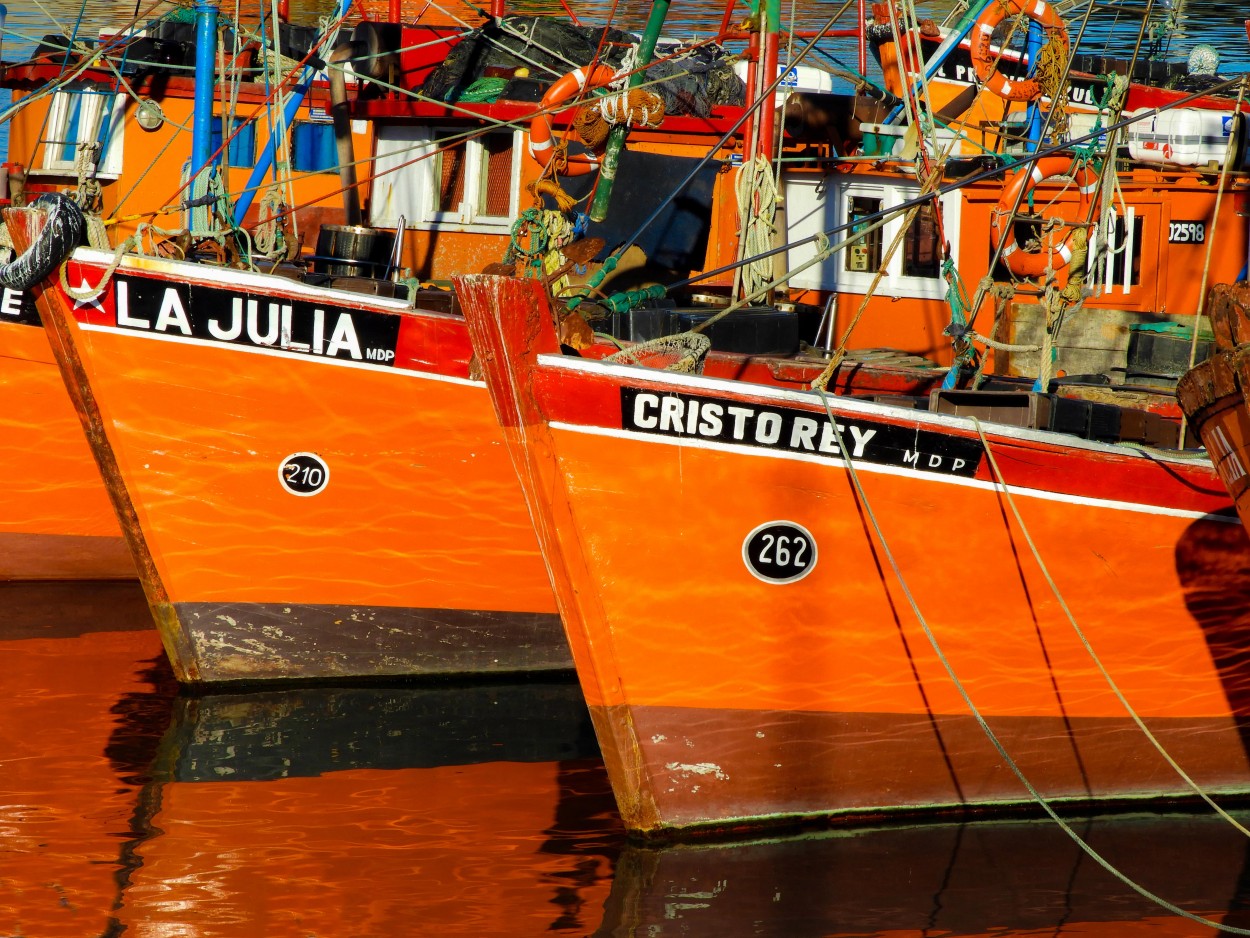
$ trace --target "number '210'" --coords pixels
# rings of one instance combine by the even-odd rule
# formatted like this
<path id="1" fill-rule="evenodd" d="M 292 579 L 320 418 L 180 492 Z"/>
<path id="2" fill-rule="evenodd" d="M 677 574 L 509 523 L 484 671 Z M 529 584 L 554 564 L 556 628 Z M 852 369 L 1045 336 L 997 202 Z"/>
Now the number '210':
<path id="1" fill-rule="evenodd" d="M 302 485 L 312 488 L 316 488 L 321 484 L 323 473 L 319 467 L 313 466 L 302 466 L 296 463 L 288 463 L 283 467 L 287 483 L 294 485 Z"/>
<path id="2" fill-rule="evenodd" d="M 758 561 L 762 564 L 773 564 L 784 567 L 791 566 L 798 568 L 807 565 L 804 556 L 808 547 L 806 539 L 802 537 L 779 536 L 769 533 L 762 536 L 763 545 L 758 556 Z M 770 558 L 769 553 L 775 549 L 774 557 Z M 793 556 L 791 552 L 791 544 L 792 540 L 794 545 Z"/>

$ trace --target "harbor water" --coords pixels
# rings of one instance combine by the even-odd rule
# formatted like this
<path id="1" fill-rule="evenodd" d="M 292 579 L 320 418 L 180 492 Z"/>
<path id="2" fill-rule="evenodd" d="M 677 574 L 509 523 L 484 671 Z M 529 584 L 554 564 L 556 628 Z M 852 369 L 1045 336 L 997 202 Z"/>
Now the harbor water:
<path id="1" fill-rule="evenodd" d="M 825 830 L 768 839 L 649 845 L 629 841 L 620 822 L 574 676 L 493 682 L 277 687 L 191 694 L 176 686 L 138 585 L 121 583 L 0 584 L 0 653 L 8 699 L 0 714 L 0 938 L 394 938 L 398 936 L 811 936 L 1142 936 L 1188 938 L 1222 933 L 1199 919 L 1250 929 L 1250 838 L 1207 809 L 1070 816 L 1066 823 L 1107 862 L 1102 865 L 1053 820 L 1003 817 Z M 2 51 L 11 60 L 48 33 L 93 33 L 130 22 L 133 3 L 10 1 Z M 1220 49 L 1222 74 L 1250 69 L 1244 7 L 1206 1 L 1170 22 L 1158 4 L 1172 56 L 1183 57 L 1200 41 Z M 719 21 L 720 9 L 704 3 L 694 15 L 675 9 L 671 33 L 680 36 Z M 1121 54 L 1137 31 L 1129 16 L 1095 43 Z M 821 25 L 828 6 L 804 0 L 794 19 L 803 28 Z M 618 23 L 638 28 L 650 4 L 632 0 L 617 7 Z M 578 10 L 586 22 L 604 21 L 607 4 Z M 524 12 L 558 12 L 558 4 L 516 4 Z M 309 22 L 322 10 L 304 6 L 297 14 Z"/>
<path id="2" fill-rule="evenodd" d="M 1206 936 L 1218 932 L 1163 910 L 1098 865 L 1050 820 L 1005 818 L 836 830 L 751 841 L 643 847 L 624 837 L 575 681 L 253 689 L 247 693 L 179 694 L 135 584 L 98 584 L 0 585 L 7 703 L 0 716 L 0 934 L 8 938 L 390 938 L 401 935 L 454 936 L 847 936 Z M 1125 877 L 1189 912 L 1236 927 L 1250 926 L 1250 840 L 1212 813 L 1196 812 L 1080 816 L 1068 822 Z"/>

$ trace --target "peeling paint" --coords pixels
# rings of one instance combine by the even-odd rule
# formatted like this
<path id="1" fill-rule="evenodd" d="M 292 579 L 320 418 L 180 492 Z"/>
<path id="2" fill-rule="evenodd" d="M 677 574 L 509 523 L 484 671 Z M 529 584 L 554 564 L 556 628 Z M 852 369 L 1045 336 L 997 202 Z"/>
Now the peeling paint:
<path id="1" fill-rule="evenodd" d="M 729 776 L 717 765 L 713 763 L 705 763 L 685 764 L 673 762 L 665 765 L 667 770 L 690 775 L 710 776 L 722 781 L 728 780 Z"/>

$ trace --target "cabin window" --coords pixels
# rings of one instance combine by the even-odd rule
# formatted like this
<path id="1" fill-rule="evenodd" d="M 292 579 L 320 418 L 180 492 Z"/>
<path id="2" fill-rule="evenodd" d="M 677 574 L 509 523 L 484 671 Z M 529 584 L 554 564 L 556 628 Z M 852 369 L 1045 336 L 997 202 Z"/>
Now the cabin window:
<path id="1" fill-rule="evenodd" d="M 291 139 L 291 162 L 293 171 L 313 173 L 337 172 L 338 168 L 337 147 L 334 132 L 333 124 L 324 122 L 298 121 L 292 126 Z"/>
<path id="2" fill-rule="evenodd" d="M 397 125 L 378 127 L 374 187 L 370 213 L 373 225 L 392 227 L 402 215 L 407 224 L 418 227 L 432 225 L 459 230 L 502 231 L 509 228 L 519 209 L 520 134 L 512 130 L 500 130 L 466 137 L 463 130 L 414 128 Z"/>
<path id="3" fill-rule="evenodd" d="M 490 132 L 473 138 L 445 143 L 437 157 L 439 182 L 435 206 L 435 212 L 467 215 L 473 219 L 494 218 L 511 218 L 515 213 L 513 197 L 516 163 L 516 147 L 513 132 Z"/>
<path id="4" fill-rule="evenodd" d="M 217 155 L 214 161 L 219 165 L 224 165 L 233 167 L 250 168 L 254 166 L 256 161 L 256 142 L 255 123 L 241 118 L 231 118 L 228 123 L 226 117 L 218 116 L 213 119 L 210 151 Z M 219 153 L 223 145 L 223 129 L 227 125 L 230 129 L 230 138 L 223 153 Z"/>
<path id="5" fill-rule="evenodd" d="M 927 203 L 921 206 L 908 230 L 902 247 L 903 253 L 903 276 L 930 277 L 940 277 L 941 249 L 933 203 Z"/>
<path id="6" fill-rule="evenodd" d="M 80 146 L 97 143 L 102 146 L 96 162 L 97 175 L 114 177 L 122 171 L 123 116 L 127 99 L 125 95 L 116 95 L 112 92 L 88 88 L 55 93 L 50 107 L 43 139 L 43 153 L 39 168 L 44 173 L 75 175 Z"/>
<path id="7" fill-rule="evenodd" d="M 959 192 L 939 196 L 941 217 L 932 201 L 923 202 L 908 230 L 903 228 L 906 211 L 894 211 L 918 197 L 920 187 L 883 179 L 857 178 L 834 174 L 823 176 L 801 171 L 782 174 L 786 205 L 787 240 L 792 243 L 785 260 L 792 270 L 814 259 L 817 248 L 816 236 L 824 233 L 833 244 L 849 240 L 847 247 L 796 274 L 790 281 L 792 287 L 819 290 L 835 290 L 848 295 L 861 295 L 871 289 L 882 295 L 940 300 L 947 294 L 941 271 L 948 241 L 952 256 L 958 256 L 962 197 Z M 881 226 L 867 230 L 881 221 L 877 213 L 890 212 Z M 899 244 L 887 259 L 886 245 Z M 884 281 L 877 281 L 877 273 L 884 267 Z"/>
<path id="8" fill-rule="evenodd" d="M 846 271 L 865 272 L 875 271 L 881 266 L 881 236 L 882 228 L 878 227 L 863 234 L 859 239 L 848 246 L 845 256 L 845 267 Z M 850 196 L 848 206 L 848 222 L 851 226 L 850 233 L 854 235 L 868 228 L 871 222 L 863 222 L 859 220 L 878 214 L 882 209 L 882 199 L 861 196 Z"/>

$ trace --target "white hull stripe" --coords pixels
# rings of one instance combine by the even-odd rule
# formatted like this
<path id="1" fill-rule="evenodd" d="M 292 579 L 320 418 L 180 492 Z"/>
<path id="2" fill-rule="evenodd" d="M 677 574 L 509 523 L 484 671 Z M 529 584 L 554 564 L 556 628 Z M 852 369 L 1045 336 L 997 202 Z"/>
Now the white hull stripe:
<path id="1" fill-rule="evenodd" d="M 251 354 L 281 358 L 286 361 L 334 366 L 429 380 L 485 389 L 485 382 L 391 366 L 387 366 L 361 361 L 257 347 L 248 345 L 225 342 L 214 342 L 180 336 L 95 324 L 78 323 L 78 328 L 85 332 L 98 332 L 142 340 L 156 341 L 187 345 L 207 350 Z"/>
<path id="2" fill-rule="evenodd" d="M 624 439 L 658 445 L 726 452 L 753 457 L 810 463 L 835 468 L 845 468 L 845 460 L 841 458 L 714 441 L 692 437 L 675 437 L 611 428 L 596 427 L 553 421 L 549 424 L 553 430 L 592 436 Z M 1240 519 L 1204 512 L 1059 493 L 1008 485 L 1006 489 L 1014 496 L 1096 508 L 1186 519 L 1202 519 L 1239 524 Z M 857 473 L 876 474 L 912 478 L 919 482 L 960 486 L 989 491 L 1000 491 L 1005 487 L 986 481 L 854 460 Z"/>

